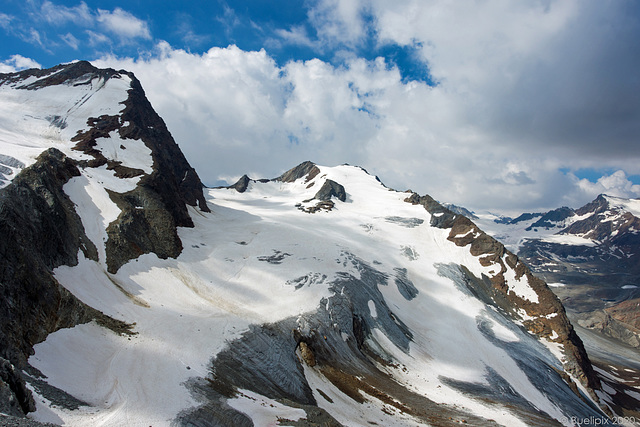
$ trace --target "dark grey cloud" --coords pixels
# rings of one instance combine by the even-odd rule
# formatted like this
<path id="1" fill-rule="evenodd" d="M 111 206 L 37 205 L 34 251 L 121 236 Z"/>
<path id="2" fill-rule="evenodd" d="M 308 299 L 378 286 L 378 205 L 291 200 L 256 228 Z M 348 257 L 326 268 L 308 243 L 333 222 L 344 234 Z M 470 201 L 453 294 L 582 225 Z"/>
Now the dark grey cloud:
<path id="1" fill-rule="evenodd" d="M 534 56 L 528 58 L 519 76 L 501 91 L 494 94 L 487 126 L 502 132 L 502 139 L 508 144 L 531 144 L 541 150 L 549 149 L 564 155 L 588 156 L 593 159 L 616 162 L 630 156 L 640 160 L 640 95 L 640 42 L 640 27 L 638 3 L 622 2 L 615 3 L 595 2 L 584 2 L 576 16 Z"/>

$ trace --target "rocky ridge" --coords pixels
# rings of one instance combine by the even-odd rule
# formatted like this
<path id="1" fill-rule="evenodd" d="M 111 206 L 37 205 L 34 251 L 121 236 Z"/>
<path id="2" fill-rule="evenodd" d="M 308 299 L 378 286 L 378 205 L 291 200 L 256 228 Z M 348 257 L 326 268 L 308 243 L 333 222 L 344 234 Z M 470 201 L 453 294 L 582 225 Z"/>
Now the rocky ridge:
<path id="1" fill-rule="evenodd" d="M 550 282 L 564 284 L 556 290 L 565 298 L 565 304 L 573 311 L 583 326 L 597 330 L 631 345 L 638 346 L 640 336 L 633 320 L 633 311 L 640 297 L 638 290 L 640 283 L 640 219 L 627 209 L 624 204 L 633 202 L 601 195 L 592 202 L 575 211 L 572 222 L 555 234 L 560 238 L 576 236 L 583 240 L 577 244 L 555 242 L 544 239 L 529 239 L 523 245 L 519 254 L 535 272 Z"/>
<path id="2" fill-rule="evenodd" d="M 448 239 L 459 246 L 469 246 L 470 254 L 480 257 L 480 262 L 484 265 L 496 266 L 496 274 L 490 277 L 474 277 L 469 273 L 468 287 L 486 303 L 493 305 L 510 314 L 513 320 L 520 321 L 533 334 L 563 346 L 565 359 L 564 363 L 566 371 L 581 382 L 589 390 L 596 390 L 600 388 L 600 382 L 594 371 L 581 341 L 567 317 L 563 306 L 558 298 L 548 287 L 544 281 L 533 275 L 530 269 L 517 256 L 510 252 L 498 241 L 481 230 L 469 219 L 462 215 L 453 213 L 428 196 L 420 196 L 414 193 L 405 200 L 410 203 L 421 205 L 434 216 L 430 225 L 440 228 L 450 229 Z M 537 302 L 524 298 L 509 288 L 505 282 L 507 267 L 516 271 L 516 280 L 525 279 L 537 296 Z"/>

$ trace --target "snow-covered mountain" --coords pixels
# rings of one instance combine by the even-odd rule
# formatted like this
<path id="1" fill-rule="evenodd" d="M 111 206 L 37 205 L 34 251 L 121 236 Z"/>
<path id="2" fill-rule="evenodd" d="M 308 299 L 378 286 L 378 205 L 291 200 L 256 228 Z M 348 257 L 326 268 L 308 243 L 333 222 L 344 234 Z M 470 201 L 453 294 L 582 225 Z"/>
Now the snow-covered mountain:
<path id="1" fill-rule="evenodd" d="M 96 69 L 84 62 L 0 76 L 0 149 L 4 187 L 0 192 L 0 220 L 2 264 L 0 395 L 2 412 L 16 416 L 31 409 L 30 419 L 74 426 L 171 425 L 454 425 L 574 425 L 579 420 L 602 420 L 622 409 L 609 387 L 603 387 L 557 296 L 512 253 L 464 216 L 448 210 L 428 196 L 390 190 L 361 168 L 350 166 L 325 167 L 306 162 L 274 179 L 254 180 L 246 176 L 229 188 L 204 189 L 131 73 Z"/>
<path id="2" fill-rule="evenodd" d="M 523 243 L 520 252 L 537 271 L 553 275 L 561 281 L 570 280 L 571 272 L 589 271 L 597 267 L 599 272 L 609 275 L 608 283 L 617 283 L 621 286 L 632 285 L 640 278 L 640 200 L 632 199 L 624 199 L 601 195 L 592 202 L 574 211 L 567 208 L 568 216 L 559 222 L 549 223 L 550 227 L 535 227 L 544 234 L 538 239 L 530 239 Z M 555 234 L 550 234 L 548 230 L 554 230 Z"/>

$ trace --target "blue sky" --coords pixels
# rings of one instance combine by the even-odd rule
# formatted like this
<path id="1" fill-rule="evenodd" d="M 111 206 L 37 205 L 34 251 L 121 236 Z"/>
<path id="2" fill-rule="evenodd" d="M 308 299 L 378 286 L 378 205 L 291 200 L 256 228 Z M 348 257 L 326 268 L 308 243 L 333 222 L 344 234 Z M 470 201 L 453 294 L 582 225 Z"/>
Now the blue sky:
<path id="1" fill-rule="evenodd" d="M 633 0 L 542 0 L 527 2 L 500 0 L 443 2 L 426 0 L 193 1 L 189 2 L 6 0 L 0 5 L 0 73 L 31 67 L 45 67 L 84 58 L 100 66 L 129 69 L 137 74 L 153 104 L 204 181 L 211 185 L 248 173 L 251 177 L 272 177 L 306 159 L 329 165 L 348 163 L 361 165 L 390 186 L 402 190 L 407 188 L 474 209 L 512 210 L 581 205 L 601 193 L 640 198 L 640 20 L 640 3 Z"/>
<path id="2" fill-rule="evenodd" d="M 419 80 L 431 83 L 427 65 L 417 57 L 415 46 L 389 43 L 379 46 L 375 39 L 375 29 L 367 19 L 366 12 L 361 13 L 368 33 L 357 45 L 347 41 L 342 45 L 320 47 L 317 29 L 309 22 L 307 1 L 293 0 L 253 0 L 238 2 L 214 1 L 192 1 L 187 6 L 182 2 L 162 2 L 160 7 L 152 1 L 134 1 L 68 2 L 7 0 L 0 12 L 5 17 L 1 21 L 6 42 L 0 46 L 0 57 L 9 58 L 18 52 L 23 56 L 34 59 L 44 68 L 80 58 L 93 59 L 107 52 L 122 56 L 136 56 L 145 51 L 151 51 L 158 40 L 166 41 L 174 48 L 201 54 L 213 46 L 225 47 L 232 44 L 248 51 L 265 48 L 280 65 L 292 60 L 308 60 L 316 58 L 336 64 L 342 63 L 341 49 L 370 60 L 383 56 L 391 65 L 397 66 L 405 80 Z M 308 39 L 300 43 L 286 42 L 295 37 Z M 119 33 L 127 24 L 131 30 L 123 36 Z"/>

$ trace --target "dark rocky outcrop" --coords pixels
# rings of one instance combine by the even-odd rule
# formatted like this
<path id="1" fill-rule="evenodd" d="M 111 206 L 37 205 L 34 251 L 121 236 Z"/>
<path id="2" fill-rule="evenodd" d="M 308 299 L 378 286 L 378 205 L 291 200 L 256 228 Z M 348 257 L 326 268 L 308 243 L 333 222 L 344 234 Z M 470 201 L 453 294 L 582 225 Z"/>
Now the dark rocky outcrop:
<path id="1" fill-rule="evenodd" d="M 0 357 L 0 413 L 21 417 L 26 413 L 36 411 L 35 402 L 21 375 L 9 361 Z"/>
<path id="2" fill-rule="evenodd" d="M 640 282 L 640 233 L 640 219 L 603 195 L 599 195 L 596 199 L 575 211 L 580 217 L 557 234 L 575 235 L 594 240 L 592 245 L 565 244 L 533 239 L 524 242 L 518 254 L 535 272 L 549 282 L 561 283 L 566 286 L 553 289 L 562 299 L 574 322 L 636 347 L 640 347 L 640 330 L 633 320 L 636 307 L 631 301 L 638 298 L 637 287 Z"/>
<path id="3" fill-rule="evenodd" d="M 239 193 L 243 193 L 247 190 L 248 186 L 251 181 L 251 179 L 245 174 L 233 185 L 228 187 L 228 188 L 232 188 L 239 192 Z"/>
<path id="4" fill-rule="evenodd" d="M 202 190 L 203 186 L 195 170 L 190 166 L 162 120 L 150 104 L 139 81 L 132 73 L 110 69 L 97 69 L 85 60 L 44 70 L 29 70 L 0 77 L 0 84 L 16 83 L 16 90 L 37 90 L 43 87 L 57 85 L 77 86 L 82 85 L 94 85 L 98 90 L 110 79 L 120 79 L 126 75 L 132 80 L 126 101 L 122 102 L 124 109 L 119 115 L 92 117 L 87 118 L 88 129 L 79 132 L 73 139 L 76 144 L 75 149 L 93 157 L 92 160 L 79 162 L 79 167 L 98 167 L 106 164 L 108 170 L 114 170 L 116 176 L 123 178 L 141 176 L 137 188 L 124 195 L 110 194 L 123 213 L 111 224 L 108 231 L 107 262 L 109 271 L 114 273 L 126 262 L 143 254 L 153 252 L 162 258 L 175 257 L 181 253 L 182 246 L 175 227 L 193 227 L 186 205 L 197 206 L 203 211 L 209 212 Z M 142 141 L 151 151 L 153 170 L 148 176 L 142 170 L 129 168 L 116 161 L 107 159 L 96 147 L 98 138 L 107 137 L 116 130 L 122 138 Z M 20 86 L 19 82 L 30 76 L 41 77 L 36 82 Z M 65 124 L 62 117 L 52 115 L 52 123 Z M 149 212 L 135 212 L 145 207 Z"/>
<path id="5" fill-rule="evenodd" d="M 621 212 L 617 209 L 610 206 L 604 195 L 599 195 L 595 200 L 579 209 L 575 213 L 580 216 L 591 215 L 584 219 L 575 222 L 560 232 L 563 234 L 571 234 L 582 235 L 586 238 L 596 240 L 610 246 L 613 245 L 627 244 L 640 245 L 640 237 L 633 230 L 640 229 L 640 219 L 627 212 Z M 607 219 L 607 215 L 615 215 L 620 217 L 615 220 Z"/>
<path id="6" fill-rule="evenodd" d="M 19 89 L 36 90 L 45 87 L 63 84 L 76 86 L 90 83 L 92 77 L 99 77 L 103 82 L 119 73 L 112 69 L 98 69 L 94 67 L 87 61 L 78 61 L 70 64 L 62 64 L 46 69 L 30 69 L 15 73 L 0 75 L 0 84 L 7 83 L 18 83 L 29 77 L 36 77 L 40 79 L 35 82 L 27 85 L 18 86 Z"/>
<path id="7" fill-rule="evenodd" d="M 53 269 L 61 265 L 76 265 L 78 252 L 82 251 L 86 258 L 97 260 L 97 250 L 85 234 L 84 229 L 73 204 L 62 188 L 71 177 L 81 175 L 75 163 L 56 149 L 49 149 L 40 155 L 35 164 L 25 169 L 5 188 L 0 190 L 0 257 L 0 292 L 0 357 L 7 360 L 20 369 L 26 366 L 28 356 L 33 353 L 33 345 L 44 340 L 48 334 L 59 329 L 95 320 L 120 332 L 128 331 L 129 327 L 125 324 L 114 320 L 81 302 L 57 282 L 52 273 Z"/>
<path id="8" fill-rule="evenodd" d="M 108 271 L 115 272 L 126 262 L 145 253 L 154 252 L 161 258 L 177 257 L 183 248 L 176 227 L 193 227 L 186 205 L 197 206 L 204 211 L 209 211 L 202 190 L 203 186 L 193 168 L 189 165 L 161 119 L 150 105 L 139 82 L 133 74 L 122 71 L 96 69 L 87 62 L 78 62 L 45 70 L 29 70 L 19 73 L 0 75 L 0 84 L 15 83 L 16 90 L 36 90 L 51 85 L 103 85 L 109 79 L 122 78 L 125 74 L 133 80 L 120 116 L 91 117 L 87 119 L 88 130 L 78 133 L 75 139 L 76 149 L 92 156 L 90 161 L 74 161 L 55 149 L 50 149 L 41 154 L 34 165 L 22 170 L 7 187 L 0 190 L 0 304 L 0 357 L 6 359 L 18 369 L 24 369 L 34 346 L 56 330 L 95 320 L 119 333 L 130 333 L 131 326 L 115 320 L 81 302 L 56 281 L 52 271 L 60 265 L 77 265 L 79 250 L 87 259 L 98 260 L 98 251 L 86 235 L 74 205 L 62 189 L 70 178 L 80 175 L 80 169 L 106 165 L 120 177 L 142 176 L 136 188 L 124 194 L 109 192 L 111 198 L 123 212 L 107 229 L 108 239 L 106 246 Z M 141 140 L 151 151 L 153 170 L 149 175 L 138 169 L 127 168 L 116 161 L 106 159 L 96 148 L 96 138 L 108 136 L 111 131 L 117 131 L 122 138 Z M 45 77 L 32 84 L 19 86 L 20 82 L 30 76 Z M 51 116 L 51 124 L 60 127 L 67 126 L 61 116 Z"/>
<path id="9" fill-rule="evenodd" d="M 568 207 L 560 207 L 562 208 L 555 209 L 544 214 L 538 221 L 534 222 L 531 226 L 527 227 L 527 230 L 531 230 L 535 228 L 553 228 L 566 219 L 575 215 L 574 210 Z"/>
<path id="10" fill-rule="evenodd" d="M 523 221 L 527 221 L 538 217 L 541 217 L 545 214 L 541 213 L 524 213 L 514 219 L 510 219 L 507 223 L 514 224 L 516 224 Z"/>
<path id="11" fill-rule="evenodd" d="M 0 187 L 7 181 L 9 176 L 13 175 L 14 171 L 11 168 L 24 168 L 25 165 L 20 161 L 8 155 L 0 154 Z"/>
<path id="12" fill-rule="evenodd" d="M 329 201 L 332 197 L 336 197 L 339 201 L 346 202 L 346 193 L 344 187 L 340 184 L 332 180 L 327 179 L 320 189 L 316 194 L 314 198 L 321 201 Z"/>

